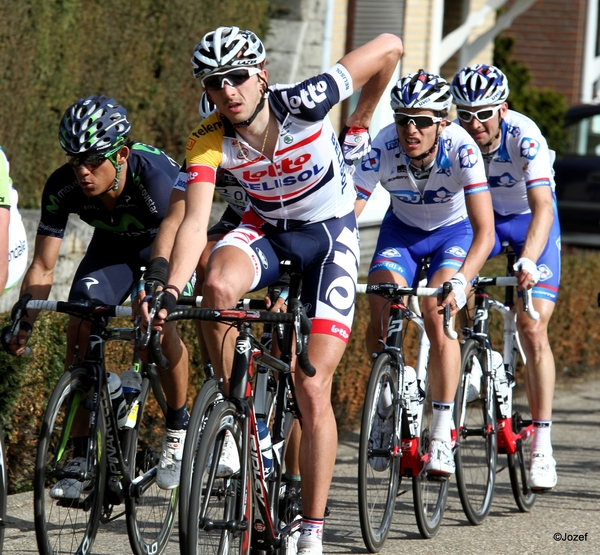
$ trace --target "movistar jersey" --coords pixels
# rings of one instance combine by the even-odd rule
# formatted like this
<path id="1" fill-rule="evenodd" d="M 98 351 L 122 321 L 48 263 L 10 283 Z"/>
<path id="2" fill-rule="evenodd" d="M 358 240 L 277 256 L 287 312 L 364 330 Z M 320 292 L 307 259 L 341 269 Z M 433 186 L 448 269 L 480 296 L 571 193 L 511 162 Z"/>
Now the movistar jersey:
<path id="1" fill-rule="evenodd" d="M 124 187 L 113 210 L 108 210 L 97 197 L 89 197 L 84 194 L 79 185 L 72 168 L 67 164 L 63 165 L 52 174 L 46 183 L 42 197 L 41 221 L 37 230 L 40 235 L 63 238 L 69 214 L 75 213 L 85 222 L 97 229 L 127 237 L 148 236 L 155 235 L 166 212 L 174 182 L 179 172 L 179 165 L 160 150 L 154 147 L 136 142 L 131 148 L 127 168 L 127 175 Z"/>
<path id="2" fill-rule="evenodd" d="M 364 157 L 356 167 L 355 180 L 358 198 L 368 199 L 379 181 L 390 193 L 393 214 L 406 225 L 429 231 L 449 226 L 468 218 L 464 196 L 489 191 L 482 157 L 480 151 L 466 131 L 457 125 L 450 124 L 440 133 L 437 154 L 422 192 L 413 172 L 409 167 L 411 160 L 400 145 L 395 123 L 383 128 L 373 141 L 371 152 Z"/>
<path id="3" fill-rule="evenodd" d="M 499 149 L 494 153 L 488 167 L 488 180 L 492 198 L 494 211 L 500 215 L 523 214 L 530 212 L 527 196 L 527 190 L 535 187 L 544 186 L 551 187 L 553 192 L 555 188 L 553 165 L 555 157 L 554 151 L 550 150 L 545 139 L 537 125 L 529 118 L 517 112 L 510 110 L 502 121 L 501 142 Z"/>
<path id="4" fill-rule="evenodd" d="M 215 183 L 217 167 L 231 172 L 247 193 L 254 211 L 267 222 L 285 229 L 300 222 L 319 222 L 345 215 L 352 211 L 355 198 L 354 189 L 343 168 L 343 158 L 337 138 L 327 114 L 333 106 L 352 94 L 352 77 L 339 63 L 327 72 L 294 85 L 277 85 L 269 88 L 268 103 L 279 124 L 279 136 L 272 161 L 250 146 L 237 134 L 232 124 L 217 112 L 205 119 L 189 136 L 187 147 L 188 174 L 187 185 L 205 182 Z"/>

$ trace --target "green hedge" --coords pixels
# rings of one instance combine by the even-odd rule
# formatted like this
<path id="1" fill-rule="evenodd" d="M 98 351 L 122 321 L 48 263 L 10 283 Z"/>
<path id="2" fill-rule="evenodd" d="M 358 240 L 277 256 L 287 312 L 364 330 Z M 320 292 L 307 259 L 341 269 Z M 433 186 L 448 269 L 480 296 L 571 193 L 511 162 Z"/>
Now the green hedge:
<path id="1" fill-rule="evenodd" d="M 199 83 L 192 77 L 190 59 L 194 47 L 206 32 L 220 25 L 234 25 L 253 30 L 264 36 L 266 30 L 268 0 L 139 0 L 132 2 L 109 0 L 94 2 L 83 0 L 3 0 L 0 5 L 0 142 L 11 164 L 11 176 L 19 192 L 21 208 L 39 208 L 41 190 L 46 179 L 56 167 L 65 161 L 57 139 L 60 119 L 67 107 L 80 97 L 95 94 L 111 95 L 128 110 L 133 138 L 159 147 L 178 160 L 183 160 L 185 143 L 188 134 L 198 120 Z"/>
<path id="2" fill-rule="evenodd" d="M 43 409 L 53 387 L 63 370 L 66 318 L 59 315 L 43 314 L 39 319 L 30 342 L 33 351 L 31 356 L 17 360 L 0 352 L 0 417 L 5 429 L 11 492 L 30 488 L 38 432 Z M 550 327 L 551 342 L 555 356 L 558 380 L 568 379 L 598 368 L 600 361 L 600 311 L 595 302 L 600 287 L 596 278 L 600 273 L 600 251 L 571 250 L 563 254 L 563 274 L 560 295 Z M 358 295 L 353 332 L 348 347 L 335 375 L 333 391 L 333 403 L 340 430 L 356 430 L 359 426 L 362 404 L 370 369 L 370 358 L 365 351 L 363 337 L 369 314 L 366 296 Z M 180 324 L 180 333 L 190 352 L 190 382 L 188 394 L 191 403 L 203 379 L 200 369 L 200 359 L 192 323 L 184 322 Z M 110 343 L 107 352 L 107 370 L 119 372 L 127 367 L 131 359 L 131 347 L 126 344 Z M 503 275 L 505 263 L 501 256 L 486 264 L 483 273 L 490 275 Z M 416 339 L 409 326 L 405 347 L 407 361 L 414 364 L 416 349 Z M 493 344 L 501 345 L 501 318 L 492 318 Z M 8 314 L 4 314 L 0 325 L 4 326 L 8 320 Z M 127 326 L 129 322 L 123 321 L 117 325 Z"/>

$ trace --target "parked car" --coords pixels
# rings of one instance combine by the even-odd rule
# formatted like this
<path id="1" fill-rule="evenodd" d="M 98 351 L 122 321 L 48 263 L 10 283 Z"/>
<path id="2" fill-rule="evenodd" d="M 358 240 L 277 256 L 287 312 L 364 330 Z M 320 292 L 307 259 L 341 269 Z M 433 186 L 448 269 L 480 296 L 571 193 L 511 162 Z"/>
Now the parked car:
<path id="1" fill-rule="evenodd" d="M 556 193 L 563 243 L 600 247 L 600 104 L 588 104 L 571 107 L 565 115 L 565 125 L 569 137 L 566 152 L 556 160 L 554 165 L 556 185 Z"/>

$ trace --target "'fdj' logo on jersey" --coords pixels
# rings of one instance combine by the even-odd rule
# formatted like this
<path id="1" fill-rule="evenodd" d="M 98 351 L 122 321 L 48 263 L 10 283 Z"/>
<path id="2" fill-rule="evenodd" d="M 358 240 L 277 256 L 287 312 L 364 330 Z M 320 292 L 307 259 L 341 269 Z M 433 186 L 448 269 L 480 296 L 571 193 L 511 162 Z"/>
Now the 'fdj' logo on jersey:
<path id="1" fill-rule="evenodd" d="M 458 154 L 461 168 L 470 168 L 474 166 L 477 162 L 478 158 L 478 153 L 476 145 L 464 145 L 460 147 Z"/>
<path id="2" fill-rule="evenodd" d="M 529 138 L 525 137 L 521 142 L 520 147 L 521 156 L 531 160 L 535 158 L 539 151 L 540 143 L 534 139 Z"/>
<path id="3" fill-rule="evenodd" d="M 509 173 L 505 173 L 499 176 L 489 176 L 489 186 L 495 188 L 501 187 L 508 188 L 513 187 L 518 181 Z"/>
<path id="4" fill-rule="evenodd" d="M 380 149 L 372 148 L 370 152 L 362 158 L 361 166 L 362 170 L 367 171 L 378 171 L 380 167 L 380 161 L 381 153 Z"/>
<path id="5" fill-rule="evenodd" d="M 420 203 L 422 198 L 419 193 L 411 190 L 393 190 L 389 192 L 400 201 L 410 204 L 416 204 Z"/>
<path id="6" fill-rule="evenodd" d="M 300 114 L 301 112 L 300 108 L 302 105 L 310 109 L 314 108 L 318 104 L 326 100 L 327 83 L 324 81 L 319 81 L 315 84 L 311 83 L 304 88 L 297 90 L 299 96 L 288 96 L 288 91 L 284 90 L 281 94 L 284 101 L 291 114 Z"/>
<path id="7" fill-rule="evenodd" d="M 242 185 L 253 190 L 268 190 L 288 185 L 292 185 L 299 182 L 304 182 L 321 173 L 325 168 L 316 164 L 309 164 L 311 157 L 311 153 L 305 153 L 293 159 L 289 158 L 283 159 L 281 162 L 270 164 L 267 169 L 258 171 L 244 170 L 242 178 L 244 182 Z M 264 177 L 275 178 L 280 178 L 265 182 L 260 182 Z M 286 174 L 289 176 L 281 178 L 281 176 Z"/>
<path id="8" fill-rule="evenodd" d="M 445 203 L 449 201 L 453 198 L 454 194 L 450 191 L 443 187 L 435 191 L 424 191 L 424 200 L 425 204 L 434 204 Z"/>

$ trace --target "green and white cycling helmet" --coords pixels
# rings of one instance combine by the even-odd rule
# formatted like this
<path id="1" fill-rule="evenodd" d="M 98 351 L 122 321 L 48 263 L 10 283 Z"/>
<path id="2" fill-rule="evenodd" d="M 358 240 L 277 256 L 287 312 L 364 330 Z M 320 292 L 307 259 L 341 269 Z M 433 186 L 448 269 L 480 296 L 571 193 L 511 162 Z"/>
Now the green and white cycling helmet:
<path id="1" fill-rule="evenodd" d="M 80 155 L 109 154 L 117 149 L 125 143 L 131 127 L 127 117 L 127 111 L 112 98 L 91 95 L 86 98 L 82 98 L 66 110 L 60 123 L 59 132 L 60 145 L 68 155 Z"/>
<path id="2" fill-rule="evenodd" d="M 506 101 L 509 95 L 509 90 L 508 81 L 504 73 L 498 67 L 481 64 L 465 67 L 456 74 L 451 85 L 451 89 L 454 101 L 459 106 L 475 107 L 482 106 L 498 105 Z"/>
<path id="3" fill-rule="evenodd" d="M 227 68 L 243 68 L 260 66 L 265 62 L 266 54 L 264 46 L 260 39 L 250 30 L 241 30 L 235 26 L 230 27 L 220 27 L 206 34 L 196 46 L 191 59 L 194 77 L 201 79 Z"/>

